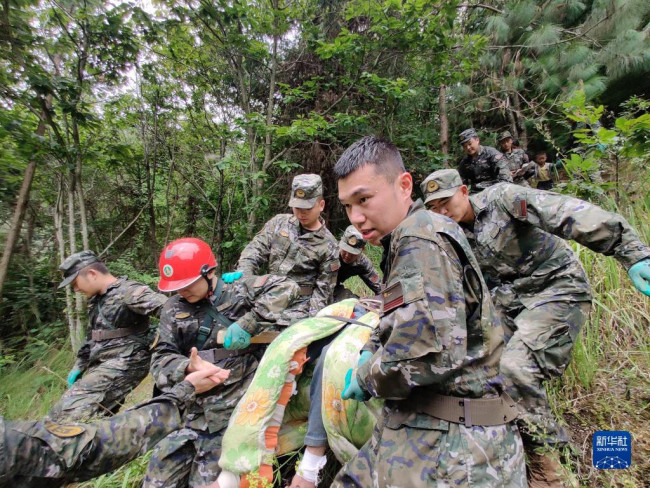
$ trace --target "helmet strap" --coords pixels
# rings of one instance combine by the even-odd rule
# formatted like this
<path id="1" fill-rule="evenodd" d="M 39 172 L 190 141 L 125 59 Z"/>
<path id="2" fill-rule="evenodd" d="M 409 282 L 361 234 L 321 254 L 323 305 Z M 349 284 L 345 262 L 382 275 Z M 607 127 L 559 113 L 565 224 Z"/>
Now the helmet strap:
<path id="1" fill-rule="evenodd" d="M 203 265 L 200 272 L 202 277 L 206 280 L 208 287 L 208 292 L 206 296 L 206 298 L 208 298 L 212 296 L 214 290 L 213 285 L 212 279 L 208 277 L 210 270 L 212 269 L 207 266 L 209 265 Z"/>

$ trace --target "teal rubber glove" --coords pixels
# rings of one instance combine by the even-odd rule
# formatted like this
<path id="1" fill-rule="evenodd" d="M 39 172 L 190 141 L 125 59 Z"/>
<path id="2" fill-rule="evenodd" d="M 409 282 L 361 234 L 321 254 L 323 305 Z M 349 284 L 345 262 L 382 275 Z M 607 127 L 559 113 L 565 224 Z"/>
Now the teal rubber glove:
<path id="1" fill-rule="evenodd" d="M 67 382 L 69 387 L 73 387 L 71 386 L 78 380 L 82 373 L 80 370 L 74 369 L 69 372 L 69 373 L 67 377 Z"/>
<path id="2" fill-rule="evenodd" d="M 628 274 L 635 287 L 642 293 L 650 297 L 650 258 L 639 261 L 628 269 Z"/>
<path id="3" fill-rule="evenodd" d="M 243 273 L 242 271 L 234 271 L 236 272 L 231 272 L 222 274 L 221 278 L 225 283 L 230 284 L 238 280 L 242 277 Z"/>
<path id="4" fill-rule="evenodd" d="M 250 345 L 251 334 L 243 329 L 235 322 L 228 327 L 224 340 L 224 347 L 227 349 L 244 349 Z"/>
<path id="5" fill-rule="evenodd" d="M 353 370 L 352 368 L 347 371 L 345 382 L 345 386 L 340 397 L 344 400 L 352 399 L 358 401 L 363 402 L 367 401 L 370 397 L 360 388 L 356 375 L 353 378 Z"/>
<path id="6" fill-rule="evenodd" d="M 357 368 L 364 364 L 365 363 L 373 356 L 373 353 L 369 351 L 362 351 L 359 358 L 357 365 Z"/>

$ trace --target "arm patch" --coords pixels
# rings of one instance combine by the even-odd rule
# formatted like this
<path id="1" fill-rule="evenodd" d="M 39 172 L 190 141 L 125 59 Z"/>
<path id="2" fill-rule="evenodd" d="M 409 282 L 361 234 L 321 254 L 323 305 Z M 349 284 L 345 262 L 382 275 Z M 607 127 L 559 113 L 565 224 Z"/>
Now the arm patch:
<path id="1" fill-rule="evenodd" d="M 399 281 L 386 288 L 381 294 L 382 299 L 383 303 L 383 315 L 388 313 L 404 304 L 404 296 L 402 286 Z"/>

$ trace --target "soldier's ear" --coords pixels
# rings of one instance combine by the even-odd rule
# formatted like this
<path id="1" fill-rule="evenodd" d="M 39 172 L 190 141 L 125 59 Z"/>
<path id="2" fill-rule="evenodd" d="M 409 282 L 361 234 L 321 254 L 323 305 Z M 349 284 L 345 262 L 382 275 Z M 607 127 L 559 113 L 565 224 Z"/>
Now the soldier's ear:
<path id="1" fill-rule="evenodd" d="M 463 196 L 467 196 L 469 195 L 469 191 L 467 186 L 466 185 L 462 185 L 460 188 L 460 190 Z"/>

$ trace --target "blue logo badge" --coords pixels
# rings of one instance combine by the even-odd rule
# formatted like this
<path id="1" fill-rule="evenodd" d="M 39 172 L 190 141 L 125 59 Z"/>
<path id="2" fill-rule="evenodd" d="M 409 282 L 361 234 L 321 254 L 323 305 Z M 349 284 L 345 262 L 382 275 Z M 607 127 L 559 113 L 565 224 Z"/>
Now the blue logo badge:
<path id="1" fill-rule="evenodd" d="M 593 466 L 599 469 L 626 469 L 630 467 L 631 463 L 631 434 L 626 431 L 599 431 L 594 433 L 593 438 Z"/>

